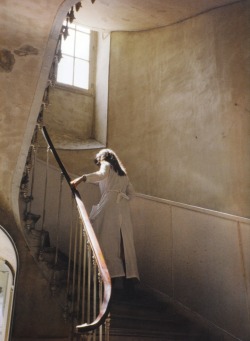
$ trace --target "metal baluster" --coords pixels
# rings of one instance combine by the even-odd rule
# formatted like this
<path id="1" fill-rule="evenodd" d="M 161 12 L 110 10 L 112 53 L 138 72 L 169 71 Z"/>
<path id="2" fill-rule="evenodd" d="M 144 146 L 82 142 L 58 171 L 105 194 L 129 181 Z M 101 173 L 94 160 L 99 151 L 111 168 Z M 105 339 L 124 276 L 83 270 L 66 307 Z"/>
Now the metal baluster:
<path id="1" fill-rule="evenodd" d="M 75 205 L 73 196 L 72 194 L 71 207 L 71 220 L 69 236 L 69 245 L 68 262 L 67 279 L 66 296 L 64 312 L 65 317 L 66 321 L 68 319 L 69 311 L 69 304 L 68 300 L 70 295 L 70 282 L 71 264 L 72 247 L 73 239 L 73 228 L 75 212 Z"/>
<path id="2" fill-rule="evenodd" d="M 33 153 L 32 154 L 33 159 L 32 162 L 32 176 L 30 192 L 29 199 L 29 205 L 28 212 L 31 212 L 32 203 L 33 199 L 33 190 L 34 186 L 35 172 L 36 161 L 37 151 L 37 142 L 38 126 L 36 126 L 33 136 L 31 145 Z"/>
<path id="3" fill-rule="evenodd" d="M 85 322 L 86 320 L 85 316 L 86 302 L 85 300 L 86 296 L 86 277 L 87 259 L 87 243 L 85 230 L 83 228 L 83 263 L 82 280 L 82 322 Z"/>
<path id="4" fill-rule="evenodd" d="M 62 188 L 63 180 L 64 178 L 62 172 L 61 174 L 60 181 L 59 198 L 59 202 L 57 216 L 56 233 L 56 250 L 55 261 L 55 265 L 57 265 L 58 261 L 59 242 L 59 237 L 61 221 L 61 211 L 62 193 Z"/>
<path id="5" fill-rule="evenodd" d="M 63 175 L 61 172 L 60 182 L 59 197 L 59 201 L 57 214 L 56 233 L 56 250 L 54 262 L 54 267 L 52 275 L 51 286 L 51 290 L 53 295 L 55 295 L 57 289 L 58 283 L 57 275 L 59 270 L 57 266 L 58 264 L 59 243 L 59 239 L 61 220 L 61 211 L 62 193 Z M 42 249 L 40 252 L 40 256 L 43 251 Z"/>
<path id="6" fill-rule="evenodd" d="M 94 320 L 97 316 L 96 308 L 97 300 L 97 267 L 96 262 L 94 256 L 93 257 L 92 261 L 93 263 L 93 318 Z M 93 341 L 97 340 L 96 339 L 96 329 L 93 334 Z"/>
<path id="7" fill-rule="evenodd" d="M 80 222 L 79 227 L 79 239 L 78 258 L 78 275 L 77 294 L 77 319 L 78 323 L 80 322 L 79 319 L 80 312 L 81 294 L 81 283 L 82 275 L 81 277 L 82 267 L 82 255 L 83 251 L 82 248 L 83 240 L 82 229 L 82 225 Z"/>
<path id="8" fill-rule="evenodd" d="M 110 314 L 109 314 L 105 322 L 105 341 L 109 341 L 110 327 L 110 320 L 111 322 Z"/>
<path id="9" fill-rule="evenodd" d="M 99 310 L 100 310 L 102 302 L 103 293 L 102 282 L 100 274 L 99 275 L 99 282 L 98 280 L 99 284 Z M 99 341 L 102 341 L 102 332 L 103 328 L 102 325 L 100 325 L 99 330 Z"/>
<path id="10" fill-rule="evenodd" d="M 46 205 L 47 191 L 48 175 L 49 159 L 49 153 L 50 149 L 48 146 L 47 150 L 46 165 L 45 183 L 44 185 L 45 187 L 44 195 L 43 206 L 42 223 L 42 229 L 41 227 L 42 231 L 44 229 L 45 219 L 46 211 L 45 207 Z"/>
<path id="11" fill-rule="evenodd" d="M 92 252 L 91 248 L 89 244 L 89 242 L 87 242 L 87 251 L 88 257 L 87 261 L 88 265 L 88 275 L 87 292 L 87 323 L 90 323 L 90 306 L 91 288 L 91 256 Z"/>
<path id="12" fill-rule="evenodd" d="M 77 245 L 78 231 L 79 219 L 77 219 L 76 223 L 75 232 L 74 249 L 73 266 L 73 272 L 72 289 L 72 325 L 72 331 L 74 330 L 74 326 L 75 310 L 75 289 L 76 271 L 76 267 L 77 249 Z"/>

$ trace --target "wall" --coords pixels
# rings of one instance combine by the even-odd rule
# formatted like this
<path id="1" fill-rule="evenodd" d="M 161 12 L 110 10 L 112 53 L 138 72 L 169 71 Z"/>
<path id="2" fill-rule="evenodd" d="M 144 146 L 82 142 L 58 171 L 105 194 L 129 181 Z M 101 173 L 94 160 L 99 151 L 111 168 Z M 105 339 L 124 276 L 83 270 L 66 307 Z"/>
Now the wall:
<path id="1" fill-rule="evenodd" d="M 242 1 L 237 3 L 217 9 L 168 27 L 140 32 L 116 32 L 111 35 L 109 107 L 108 128 L 108 144 L 116 150 L 125 163 L 137 191 L 159 197 L 250 218 L 249 204 L 250 196 L 249 176 L 250 168 L 250 154 L 249 129 L 250 125 L 249 106 L 249 73 L 248 60 L 250 52 L 249 37 L 249 1 Z"/>
<path id="2" fill-rule="evenodd" d="M 248 341 L 250 337 L 250 314 L 249 310 L 250 298 L 250 283 L 249 260 L 250 220 L 226 214 L 221 213 L 142 195 L 138 195 L 132 206 L 132 215 L 135 233 L 135 240 L 140 274 L 142 283 L 150 287 L 163 298 L 170 298 L 175 304 L 179 303 L 182 308 L 187 308 L 190 315 L 212 327 L 217 326 L 219 330 L 227 336 L 226 340 L 241 340 Z"/>
<path id="3" fill-rule="evenodd" d="M 39 270 L 25 243 L 17 223 L 19 215 L 18 205 L 19 189 L 28 151 L 42 101 L 43 94 L 45 88 L 62 22 L 70 6 L 76 2 L 72 0 L 36 1 L 27 0 L 23 1 L 10 0 L 1 2 L 0 11 L 1 21 L 0 25 L 1 29 L 0 53 L 1 57 L 0 74 L 1 101 L 0 110 L 0 127 L 1 131 L 0 138 L 0 224 L 6 229 L 13 239 L 18 251 L 20 262 L 14 319 L 13 334 L 13 341 L 16 337 L 23 338 L 61 337 L 68 335 L 68 326 L 64 322 L 58 302 L 54 302 L 48 284 L 43 275 Z"/>
<path id="4" fill-rule="evenodd" d="M 18 209 L 17 205 L 18 191 L 30 143 L 40 108 L 54 54 L 56 44 L 63 19 L 74 0 L 63 1 L 59 0 L 38 2 L 9 0 L 11 1 L 1 3 L 0 9 L 1 21 L 1 32 L 3 32 L 0 45 L 1 61 L 0 71 L 2 75 L 0 81 L 1 92 L 0 123 L 1 132 L 0 141 L 1 154 L 0 159 L 0 199 L 2 209 L 10 214 L 14 213 L 17 219 Z"/>
<path id="5" fill-rule="evenodd" d="M 44 115 L 44 122 L 49 131 L 51 138 L 55 141 L 64 141 L 64 143 L 73 141 L 83 141 L 92 138 L 93 130 L 94 106 L 94 96 L 89 94 L 89 95 L 80 90 L 69 90 L 68 87 L 57 86 L 50 91 L 50 104 Z"/>
<path id="6" fill-rule="evenodd" d="M 97 141 L 101 142 L 105 146 L 107 142 L 107 124 L 108 104 L 109 74 L 109 70 L 110 38 L 110 33 L 100 32 L 99 31 L 98 36 L 96 72 L 96 90 L 95 113 L 95 118 L 94 135 Z"/>

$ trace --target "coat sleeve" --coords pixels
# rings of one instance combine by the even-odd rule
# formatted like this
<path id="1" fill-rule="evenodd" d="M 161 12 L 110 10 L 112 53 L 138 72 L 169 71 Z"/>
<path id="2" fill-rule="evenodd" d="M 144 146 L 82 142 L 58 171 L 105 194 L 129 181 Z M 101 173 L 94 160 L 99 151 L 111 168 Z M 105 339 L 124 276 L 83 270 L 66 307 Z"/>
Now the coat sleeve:
<path id="1" fill-rule="evenodd" d="M 126 193 L 130 200 L 134 198 L 135 196 L 135 191 L 133 185 L 129 182 L 128 186 L 127 187 Z"/>
<path id="2" fill-rule="evenodd" d="M 86 178 L 86 182 L 91 183 L 93 183 L 98 182 L 108 177 L 110 169 L 110 165 L 108 162 L 104 161 L 102 161 L 101 164 L 99 171 L 87 174 L 85 174 Z"/>

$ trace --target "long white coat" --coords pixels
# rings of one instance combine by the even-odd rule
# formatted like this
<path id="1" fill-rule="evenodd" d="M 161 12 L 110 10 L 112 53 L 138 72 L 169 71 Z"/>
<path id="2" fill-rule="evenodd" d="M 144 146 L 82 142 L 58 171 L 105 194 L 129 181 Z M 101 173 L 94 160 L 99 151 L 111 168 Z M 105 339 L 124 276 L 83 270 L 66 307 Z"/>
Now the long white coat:
<path id="1" fill-rule="evenodd" d="M 86 175 L 86 182 L 93 183 L 99 182 L 101 197 L 99 204 L 92 207 L 90 218 L 104 256 L 111 277 L 120 277 L 125 276 L 128 278 L 139 278 L 133 235 L 133 230 L 130 213 L 129 201 L 134 194 L 134 190 L 127 176 L 119 176 L 112 168 L 108 162 L 102 161 L 99 171 L 92 173 Z M 123 244 L 124 257 L 122 257 L 122 242 Z"/>

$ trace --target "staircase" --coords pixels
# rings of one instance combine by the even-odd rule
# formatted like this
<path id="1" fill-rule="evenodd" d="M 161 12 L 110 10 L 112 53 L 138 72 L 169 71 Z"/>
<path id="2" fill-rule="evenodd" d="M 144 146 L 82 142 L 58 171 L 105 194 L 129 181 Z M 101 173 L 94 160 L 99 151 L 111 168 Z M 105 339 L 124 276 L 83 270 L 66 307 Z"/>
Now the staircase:
<path id="1" fill-rule="evenodd" d="M 114 288 L 113 296 L 111 300 L 111 305 L 110 309 L 111 313 L 110 334 L 110 341 L 195 341 L 220 341 L 224 340 L 216 335 L 212 335 L 210 331 L 206 330 L 177 312 L 171 305 L 158 300 L 143 289 L 137 288 L 133 297 L 127 297 L 123 292 L 122 288 Z"/>
<path id="2" fill-rule="evenodd" d="M 78 191 L 70 187 L 76 204 L 75 211 L 72 207 L 72 221 L 69 228 L 59 229 L 59 222 L 55 228 L 56 231 L 64 231 L 68 232 L 69 248 L 67 257 L 60 252 L 59 245 L 51 247 L 49 233 L 43 229 L 36 229 L 36 223 L 41 216 L 31 212 L 31 205 L 33 198 L 33 185 L 29 192 L 28 181 L 32 167 L 32 153 L 30 153 L 22 181 L 21 187 L 24 209 L 24 236 L 32 254 L 50 283 L 51 292 L 63 309 L 63 314 L 65 321 L 72 321 L 71 340 L 88 341 L 102 340 L 109 341 L 224 341 L 223 336 L 215 335 L 210 331 L 200 326 L 181 314 L 171 305 L 158 300 L 139 285 L 137 286 L 133 296 L 125 294 L 122 283 L 116 282 L 113 287 L 110 305 L 111 281 L 104 259 L 90 222 L 84 205 Z M 70 178 L 59 157 L 47 132 L 46 127 L 41 127 L 42 131 L 50 148 L 47 149 L 47 155 L 51 150 L 66 180 L 70 185 Z M 59 194 L 60 192 L 57 216 L 57 221 L 62 222 L 59 218 L 62 198 L 61 193 L 63 176 L 61 177 Z M 44 215 L 48 187 L 46 182 L 43 214 Z M 109 306 L 111 319 L 107 318 L 104 328 L 103 324 L 109 312 Z M 49 167 L 49 157 L 47 156 L 46 171 Z M 33 184 L 34 174 L 34 164 L 31 184 Z"/>

